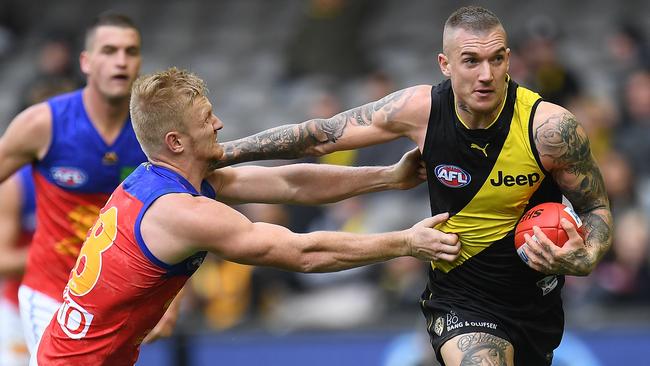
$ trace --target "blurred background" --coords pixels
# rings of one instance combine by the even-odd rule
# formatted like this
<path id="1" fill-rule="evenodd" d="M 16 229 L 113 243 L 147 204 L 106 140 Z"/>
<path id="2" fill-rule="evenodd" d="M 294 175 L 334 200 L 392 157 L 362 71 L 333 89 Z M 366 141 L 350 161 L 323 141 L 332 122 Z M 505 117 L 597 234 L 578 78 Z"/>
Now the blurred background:
<path id="1" fill-rule="evenodd" d="M 0 132 L 20 110 L 49 96 L 84 85 L 78 65 L 82 31 L 91 17 L 108 8 L 128 14 L 141 27 L 143 39 L 143 74 L 173 66 L 190 69 L 208 82 L 215 112 L 226 124 L 219 137 L 223 142 L 281 124 L 331 116 L 343 110 L 378 99 L 391 92 L 414 84 L 435 84 L 443 80 L 435 57 L 441 49 L 442 26 L 448 15 L 465 1 L 383 0 L 119 0 L 38 2 L 34 0 L 0 0 Z M 564 295 L 568 330 L 553 365 L 647 365 L 650 358 L 650 85 L 650 1 L 475 1 L 498 14 L 508 32 L 512 52 L 510 73 L 515 80 L 572 111 L 590 135 L 593 152 L 604 175 L 616 222 L 613 248 L 591 276 L 567 278 Z M 331 274 L 306 275 L 234 264 L 211 257 L 193 277 L 174 338 L 144 347 L 138 365 L 335 365 L 380 365 L 401 366 L 434 364 L 417 300 L 425 284 L 426 264 L 406 258 L 360 269 Z M 236 207 L 253 220 L 282 224 L 298 232 L 324 229 L 373 232 L 406 228 L 430 213 L 425 186 L 410 191 L 373 194 L 322 207 L 247 205 Z M 408 141 L 398 141 L 387 145 L 329 155 L 314 161 L 352 165 L 392 164 L 413 145 Z"/>

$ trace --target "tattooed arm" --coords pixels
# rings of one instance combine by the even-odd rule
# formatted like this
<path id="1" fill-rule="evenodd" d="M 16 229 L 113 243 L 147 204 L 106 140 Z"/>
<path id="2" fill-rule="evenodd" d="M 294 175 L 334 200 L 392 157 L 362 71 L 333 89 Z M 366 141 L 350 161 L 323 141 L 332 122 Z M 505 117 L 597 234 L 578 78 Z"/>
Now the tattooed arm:
<path id="1" fill-rule="evenodd" d="M 397 91 L 379 100 L 346 111 L 326 119 L 313 119 L 301 123 L 275 127 L 245 138 L 223 143 L 225 154 L 219 162 L 215 162 L 214 168 L 226 166 L 246 161 L 276 159 L 292 159 L 307 156 L 319 156 L 335 151 L 354 149 L 389 141 L 405 136 L 416 142 L 421 147 L 424 140 L 430 109 L 431 85 L 421 85 Z"/>
<path id="2" fill-rule="evenodd" d="M 608 199 L 601 174 L 592 155 L 587 135 L 571 113 L 563 108 L 549 103 L 541 103 L 533 125 L 533 134 L 535 143 L 544 167 L 548 170 L 566 198 L 571 202 L 584 224 L 584 244 L 572 225 L 564 226 L 570 239 L 563 248 L 558 248 L 553 245 L 538 245 L 531 254 L 536 257 L 536 269 L 546 273 L 581 275 L 588 275 L 611 246 L 613 225 Z"/>

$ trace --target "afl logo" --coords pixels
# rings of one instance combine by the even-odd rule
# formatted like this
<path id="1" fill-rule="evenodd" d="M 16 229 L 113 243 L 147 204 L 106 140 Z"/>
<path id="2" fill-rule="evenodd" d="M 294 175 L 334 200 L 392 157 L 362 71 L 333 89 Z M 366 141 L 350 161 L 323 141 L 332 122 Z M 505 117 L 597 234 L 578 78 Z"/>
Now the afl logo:
<path id="1" fill-rule="evenodd" d="M 82 186 L 87 180 L 87 175 L 81 170 L 76 168 L 68 167 L 53 167 L 50 171 L 52 177 L 57 184 L 64 187 L 69 188 L 76 188 Z"/>
<path id="2" fill-rule="evenodd" d="M 471 176 L 465 171 L 463 169 L 453 165 L 443 165 L 445 164 L 436 166 L 435 171 L 435 175 L 438 180 L 444 185 L 448 187 L 455 188 L 461 188 L 467 186 L 471 180 Z"/>

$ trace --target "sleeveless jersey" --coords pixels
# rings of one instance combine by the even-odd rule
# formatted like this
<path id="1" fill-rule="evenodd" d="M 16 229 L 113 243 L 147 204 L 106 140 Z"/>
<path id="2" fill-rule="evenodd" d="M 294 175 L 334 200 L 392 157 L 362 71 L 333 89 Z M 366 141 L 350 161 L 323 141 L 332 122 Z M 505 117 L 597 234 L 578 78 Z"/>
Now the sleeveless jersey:
<path id="1" fill-rule="evenodd" d="M 19 170 L 16 174 L 21 190 L 21 216 L 20 220 L 21 228 L 17 244 L 18 248 L 28 246 L 31 241 L 35 228 L 35 203 L 34 186 L 32 176 L 32 169 L 31 165 L 27 165 Z M 3 297 L 16 306 L 18 306 L 18 290 L 22 276 L 6 278 L 3 290 Z"/>
<path id="2" fill-rule="evenodd" d="M 184 178 L 168 169 L 145 163 L 140 166 L 115 191 L 101 211 L 99 218 L 91 229 L 64 292 L 64 302 L 44 333 L 38 351 L 38 363 L 44 365 L 132 365 L 136 362 L 142 340 L 161 318 L 171 301 L 204 259 L 206 252 L 199 252 L 175 265 L 169 265 L 156 258 L 149 250 L 141 235 L 140 226 L 143 215 L 154 201 L 163 195 L 173 193 L 186 193 L 196 196 L 201 194 L 214 199 L 216 193 L 205 180 L 202 184 L 202 192 L 198 193 Z"/>
<path id="3" fill-rule="evenodd" d="M 450 212 L 450 219 L 437 228 L 443 232 L 456 233 L 461 241 L 460 257 L 452 263 L 441 261 L 433 262 L 428 286 L 433 298 L 484 309 L 486 303 L 510 311 L 529 312 L 530 300 L 545 301 L 551 306 L 559 304 L 559 292 L 564 280 L 562 276 L 547 276 L 533 270 L 522 262 L 516 253 L 514 245 L 514 227 L 527 208 L 542 202 L 561 202 L 561 193 L 541 164 L 533 138 L 532 123 L 535 111 L 541 99 L 539 95 L 522 87 L 509 79 L 506 99 L 495 122 L 486 129 L 468 129 L 461 121 L 455 111 L 454 97 L 450 81 L 446 80 L 432 89 L 431 98 L 432 103 L 423 154 L 427 167 L 429 193 L 432 214 Z"/>
<path id="4" fill-rule="evenodd" d="M 146 160 L 135 135 L 129 118 L 112 146 L 107 145 L 92 124 L 86 112 L 82 99 L 82 90 L 51 98 L 48 102 L 52 115 L 52 138 L 48 152 L 42 160 L 35 163 L 33 175 L 37 196 L 37 227 L 29 253 L 23 284 L 59 301 L 70 270 L 74 264 L 87 232 L 109 195 L 130 172 Z"/>

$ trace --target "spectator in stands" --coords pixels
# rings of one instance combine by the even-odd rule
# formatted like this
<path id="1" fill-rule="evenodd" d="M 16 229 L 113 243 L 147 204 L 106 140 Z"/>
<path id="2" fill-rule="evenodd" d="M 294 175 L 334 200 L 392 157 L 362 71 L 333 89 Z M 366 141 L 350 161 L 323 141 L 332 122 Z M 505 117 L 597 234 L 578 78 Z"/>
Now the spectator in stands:
<path id="1" fill-rule="evenodd" d="M 546 100 L 553 103 L 564 105 L 581 92 L 581 87 L 576 74 L 570 70 L 560 59 L 557 53 L 557 42 L 559 34 L 558 26 L 548 17 L 539 16 L 532 18 L 529 24 L 529 35 L 522 44 L 521 52 L 531 72 L 531 88 L 535 90 Z"/>
<path id="2" fill-rule="evenodd" d="M 32 105 L 39 103 L 54 95 L 60 94 L 74 90 L 83 85 L 75 73 L 75 66 L 71 42 L 65 35 L 53 32 L 45 38 L 38 52 L 37 61 L 37 69 L 32 79 L 27 82 L 21 94 L 20 109 L 21 111 Z"/>

